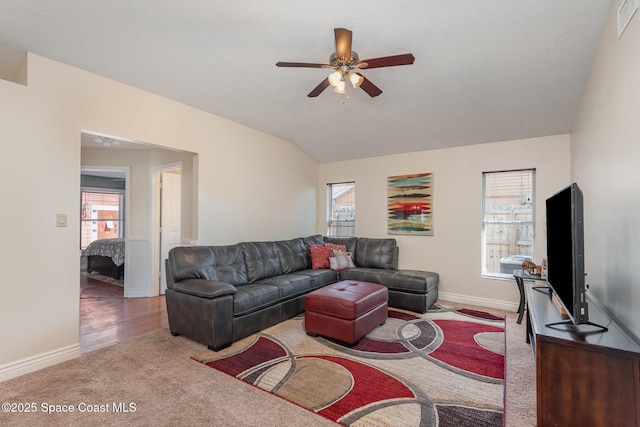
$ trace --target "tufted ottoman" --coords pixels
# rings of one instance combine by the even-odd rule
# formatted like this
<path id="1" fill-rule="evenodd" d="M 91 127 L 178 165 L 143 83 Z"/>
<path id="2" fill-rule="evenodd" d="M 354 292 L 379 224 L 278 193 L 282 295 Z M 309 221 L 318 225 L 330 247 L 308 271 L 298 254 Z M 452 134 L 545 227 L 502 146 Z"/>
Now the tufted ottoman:
<path id="1" fill-rule="evenodd" d="M 374 283 L 349 280 L 345 280 L 321 288 L 308 294 L 305 300 L 305 329 L 310 336 L 320 335 L 350 344 L 355 344 L 364 336 L 381 324 L 385 323 L 388 315 L 388 290 L 385 286 Z"/>

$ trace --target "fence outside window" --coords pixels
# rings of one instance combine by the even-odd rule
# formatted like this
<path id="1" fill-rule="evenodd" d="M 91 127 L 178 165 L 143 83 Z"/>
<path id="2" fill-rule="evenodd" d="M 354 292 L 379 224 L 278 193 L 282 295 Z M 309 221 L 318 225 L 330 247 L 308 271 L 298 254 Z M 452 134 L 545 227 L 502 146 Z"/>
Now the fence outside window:
<path id="1" fill-rule="evenodd" d="M 535 169 L 494 172 L 483 172 L 483 275 L 502 277 L 511 277 L 514 269 L 519 268 L 524 260 L 534 261 L 535 219 Z"/>
<path id="2" fill-rule="evenodd" d="M 327 184 L 327 236 L 344 237 L 355 236 L 355 182 L 346 182 L 342 183 Z"/>

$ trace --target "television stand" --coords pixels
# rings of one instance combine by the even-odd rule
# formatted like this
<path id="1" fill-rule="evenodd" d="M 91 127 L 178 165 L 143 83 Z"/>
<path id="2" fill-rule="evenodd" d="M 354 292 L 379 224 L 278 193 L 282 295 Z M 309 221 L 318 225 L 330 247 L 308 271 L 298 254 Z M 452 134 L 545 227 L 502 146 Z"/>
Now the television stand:
<path id="1" fill-rule="evenodd" d="M 549 294 L 535 290 L 532 282 L 525 285 L 527 304 L 527 316 L 526 320 L 527 340 L 531 342 L 535 362 L 536 382 L 537 426 L 541 427 L 552 426 L 588 426 L 592 427 L 607 426 L 640 426 L 640 345 L 632 339 L 595 304 L 589 300 L 589 316 L 592 321 L 608 327 L 608 333 L 580 333 L 574 328 L 554 328 L 547 325 L 565 322 Z"/>
<path id="2" fill-rule="evenodd" d="M 544 326 L 558 330 L 573 332 L 579 334 L 604 333 L 608 331 L 607 327 L 591 322 L 590 321 L 581 323 L 579 325 L 575 325 L 571 320 L 564 320 L 566 321 L 561 321 L 549 323 Z M 596 330 L 588 331 L 581 331 L 579 328 L 580 325 L 586 325 L 593 326 L 597 328 Z M 557 328 L 558 325 L 569 325 L 571 328 Z"/>
<path id="3" fill-rule="evenodd" d="M 537 290 L 535 291 L 541 292 L 546 294 L 550 294 L 551 292 L 551 288 L 548 286 L 532 286 L 532 289 Z"/>

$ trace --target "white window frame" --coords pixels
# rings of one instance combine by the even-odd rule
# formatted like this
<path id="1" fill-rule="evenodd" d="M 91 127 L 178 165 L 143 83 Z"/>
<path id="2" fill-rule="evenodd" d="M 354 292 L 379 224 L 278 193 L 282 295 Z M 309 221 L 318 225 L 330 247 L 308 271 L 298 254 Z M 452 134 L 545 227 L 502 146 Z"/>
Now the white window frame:
<path id="1" fill-rule="evenodd" d="M 536 263 L 535 259 L 536 175 L 535 168 L 525 169 L 483 172 L 482 177 L 482 249 L 482 277 L 508 279 L 513 280 L 513 268 L 519 268 L 518 262 L 528 259 Z M 521 219 L 515 204 L 513 210 L 491 210 L 487 203 L 488 179 L 494 179 L 503 173 L 506 180 L 519 173 L 521 178 L 530 178 L 530 182 L 520 184 L 519 195 L 523 207 L 529 205 L 530 209 L 525 208 L 519 213 L 530 215 L 530 220 Z M 507 229 L 508 238 L 496 239 L 495 235 Z M 499 228 L 490 229 L 491 225 L 503 226 Z M 505 257 L 504 245 L 508 245 Z"/>
<path id="2" fill-rule="evenodd" d="M 91 223 L 95 226 L 101 222 L 105 222 L 108 220 L 101 220 L 97 219 L 97 210 L 109 210 L 118 211 L 118 219 L 114 222 L 118 222 L 118 237 L 123 238 L 124 236 L 125 220 L 124 216 L 125 214 L 125 190 L 96 187 L 81 187 L 81 209 L 86 209 L 82 204 L 82 193 L 93 193 L 116 194 L 119 198 L 119 207 L 98 205 L 92 205 L 91 211 L 86 212 L 87 216 L 83 218 L 82 213 L 80 216 L 80 243 L 81 249 L 87 249 L 82 247 L 82 232 L 84 223 Z M 97 240 L 97 230 L 92 227 L 91 236 L 91 241 Z"/>
<path id="3" fill-rule="evenodd" d="M 354 180 L 349 182 L 328 183 L 326 192 L 327 200 L 326 204 L 327 208 L 326 217 L 326 235 L 337 237 L 351 237 L 355 236 L 355 188 L 356 184 Z M 349 201 L 350 204 L 336 208 L 336 199 L 340 196 L 353 189 L 353 194 Z"/>

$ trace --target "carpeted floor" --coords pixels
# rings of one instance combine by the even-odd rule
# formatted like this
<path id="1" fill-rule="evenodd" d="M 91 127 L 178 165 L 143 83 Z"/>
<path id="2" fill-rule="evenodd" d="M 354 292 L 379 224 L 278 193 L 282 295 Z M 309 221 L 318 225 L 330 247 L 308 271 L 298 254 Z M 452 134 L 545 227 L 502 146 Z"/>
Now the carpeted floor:
<path id="1" fill-rule="evenodd" d="M 182 337 L 172 337 L 166 329 L 106 348 L 87 353 L 76 359 L 0 383 L 1 403 L 21 403 L 23 412 L 0 412 L 0 425 L 21 426 L 118 426 L 179 425 L 252 426 L 281 425 L 306 427 L 313 426 L 335 426 L 335 423 L 243 382 L 194 361 L 190 357 L 206 350 L 203 346 Z M 506 391 L 506 427 L 522 427 L 535 426 L 535 372 L 530 348 L 525 342 L 524 324 L 515 324 L 516 314 L 478 308 L 499 316 L 506 315 L 507 358 Z M 74 412 L 44 413 L 43 409 L 64 410 L 63 405 L 74 405 Z M 97 410 L 109 408 L 109 412 L 89 412 L 88 408 Z M 27 403 L 35 411 L 28 413 L 24 412 Z"/>

